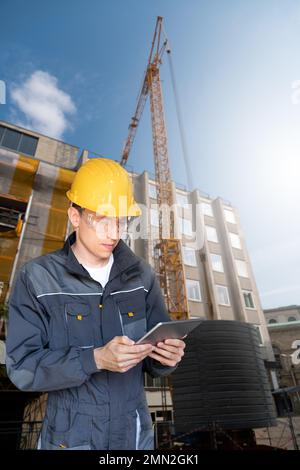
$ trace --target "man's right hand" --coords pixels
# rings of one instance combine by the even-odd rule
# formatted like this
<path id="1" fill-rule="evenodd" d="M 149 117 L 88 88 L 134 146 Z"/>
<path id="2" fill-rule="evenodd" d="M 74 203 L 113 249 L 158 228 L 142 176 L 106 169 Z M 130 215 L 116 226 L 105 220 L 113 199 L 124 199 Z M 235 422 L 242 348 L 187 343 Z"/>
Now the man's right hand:
<path id="1" fill-rule="evenodd" d="M 136 365 L 152 352 L 154 348 L 151 344 L 135 345 L 135 342 L 126 336 L 116 336 L 103 347 L 94 349 L 94 357 L 98 369 L 103 369 L 115 372 L 120 372 L 122 373 L 127 371 Z"/>

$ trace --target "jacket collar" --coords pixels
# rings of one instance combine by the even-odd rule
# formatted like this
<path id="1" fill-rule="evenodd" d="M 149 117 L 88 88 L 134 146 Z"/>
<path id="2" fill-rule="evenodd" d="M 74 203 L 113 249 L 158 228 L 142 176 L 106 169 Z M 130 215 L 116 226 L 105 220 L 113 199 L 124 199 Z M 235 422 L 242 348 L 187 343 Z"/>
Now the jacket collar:
<path id="1" fill-rule="evenodd" d="M 110 280 L 117 276 L 126 271 L 131 271 L 131 268 L 139 264 L 140 260 L 132 251 L 126 244 L 122 239 L 121 239 L 113 251 L 114 258 L 114 262 L 111 271 L 110 276 Z M 65 242 L 62 250 L 67 257 L 66 264 L 67 269 L 72 272 L 77 274 L 86 276 L 90 277 L 89 274 L 83 266 L 79 262 L 73 252 L 71 246 L 76 240 L 76 233 L 74 230 L 69 236 Z M 122 275 L 126 278 L 127 276 Z"/>

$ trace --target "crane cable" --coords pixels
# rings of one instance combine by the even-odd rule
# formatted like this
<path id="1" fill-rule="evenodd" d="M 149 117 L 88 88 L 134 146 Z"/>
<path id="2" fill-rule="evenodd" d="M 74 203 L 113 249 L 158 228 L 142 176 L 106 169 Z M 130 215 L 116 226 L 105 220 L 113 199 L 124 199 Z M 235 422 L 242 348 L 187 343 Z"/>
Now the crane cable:
<path id="1" fill-rule="evenodd" d="M 170 71 L 171 80 L 174 97 L 175 103 L 176 115 L 178 123 L 180 138 L 185 169 L 186 173 L 187 183 L 187 188 L 190 192 L 194 189 L 193 178 L 193 174 L 191 170 L 190 160 L 188 152 L 187 144 L 186 139 L 181 110 L 177 89 L 173 64 L 172 60 L 170 44 L 164 29 L 164 34 L 166 39 L 168 43 L 168 47 L 166 50 L 168 58 L 168 62 Z"/>

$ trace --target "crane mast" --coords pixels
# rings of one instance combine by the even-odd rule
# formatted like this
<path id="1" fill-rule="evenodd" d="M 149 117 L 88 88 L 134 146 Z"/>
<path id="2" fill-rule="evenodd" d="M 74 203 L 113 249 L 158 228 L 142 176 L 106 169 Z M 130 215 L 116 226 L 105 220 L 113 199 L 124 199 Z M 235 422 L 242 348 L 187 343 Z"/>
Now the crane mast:
<path id="1" fill-rule="evenodd" d="M 154 258 L 157 272 L 171 319 L 182 319 L 189 318 L 185 279 L 180 240 L 176 237 L 175 228 L 174 212 L 176 201 L 173 193 L 167 141 L 167 136 L 163 104 L 163 99 L 159 68 L 162 62 L 162 57 L 167 47 L 167 38 L 162 42 L 162 17 L 158 17 L 157 20 L 147 67 L 138 99 L 136 110 L 129 126 L 129 133 L 123 149 L 121 164 L 125 167 L 136 133 L 137 129 L 148 95 L 150 95 L 150 103 L 155 171 L 155 176 L 157 184 L 157 199 L 159 210 L 159 238 L 155 248 Z M 165 235 L 166 221 L 169 221 L 169 234 Z"/>

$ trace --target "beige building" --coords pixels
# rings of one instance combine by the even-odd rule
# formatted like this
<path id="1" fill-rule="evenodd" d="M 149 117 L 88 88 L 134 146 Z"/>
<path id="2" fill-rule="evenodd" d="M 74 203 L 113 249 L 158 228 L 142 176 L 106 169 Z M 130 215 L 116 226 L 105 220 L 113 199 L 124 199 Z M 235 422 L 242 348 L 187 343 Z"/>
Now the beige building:
<path id="1" fill-rule="evenodd" d="M 300 305 L 293 305 L 289 306 L 264 310 L 267 322 L 275 359 L 278 365 L 278 378 L 280 387 L 287 387 L 300 386 Z M 292 395 L 296 411 L 300 414 L 300 389 L 298 393 Z"/>
<path id="2" fill-rule="evenodd" d="M 185 277 L 190 316 L 211 319 L 236 320 L 249 322 L 257 327 L 261 340 L 262 351 L 266 359 L 272 359 L 271 345 L 259 296 L 237 209 L 228 202 L 220 198 L 213 199 L 197 189 L 192 192 L 188 192 L 173 183 L 173 189 L 177 204 L 177 210 L 175 214 L 175 222 L 181 230 L 182 236 L 182 255 L 184 263 Z M 147 208 L 148 216 L 148 239 L 132 241 L 131 245 L 136 253 L 144 257 L 153 265 L 153 248 L 157 240 L 158 228 L 158 211 L 156 205 L 156 187 L 155 180 L 145 171 L 143 174 L 134 176 L 134 183 L 137 200 Z M 197 234 L 199 239 L 194 241 Z"/>
<path id="3" fill-rule="evenodd" d="M 291 415 L 289 418 L 285 417 L 287 409 L 285 405 L 281 402 L 280 410 L 280 417 L 277 421 L 277 426 L 272 428 L 256 430 L 256 434 L 257 442 L 262 444 L 273 445 L 281 448 L 292 449 L 300 448 L 300 346 L 300 305 L 292 305 L 290 306 L 268 309 L 264 311 L 268 325 L 268 329 L 277 365 L 276 375 L 281 389 L 293 390 L 288 393 L 290 404 Z"/>
<path id="4" fill-rule="evenodd" d="M 22 264 L 28 260 L 61 247 L 70 230 L 67 218 L 68 201 L 65 194 L 73 179 L 77 167 L 87 158 L 93 156 L 85 149 L 80 155 L 77 147 L 7 123 L 0 122 L 0 296 L 2 291 L 2 302 L 7 299 L 16 273 Z M 184 265 L 186 287 L 190 317 L 202 317 L 208 319 L 240 320 L 253 324 L 259 333 L 262 352 L 266 360 L 273 360 L 273 356 L 270 339 L 237 209 L 228 202 L 220 198 L 213 199 L 199 190 L 188 192 L 182 187 L 173 183 L 173 190 L 177 205 L 175 209 L 175 220 L 178 232 L 182 234 L 182 254 Z M 127 242 L 135 252 L 153 264 L 153 251 L 158 235 L 158 212 L 156 207 L 156 184 L 154 179 L 149 173 L 145 172 L 139 175 L 132 173 L 136 198 L 143 208 L 143 237 L 136 239 L 130 231 Z M 154 413 L 160 413 L 162 398 L 161 391 L 157 387 L 161 382 L 147 378 L 149 404 Z M 170 412 L 172 405 L 170 394 L 163 398 Z"/>
<path id="5" fill-rule="evenodd" d="M 300 321 L 300 305 L 289 305 L 289 306 L 267 309 L 264 310 L 265 317 L 268 324 L 269 325 L 277 323 L 286 323 L 291 322 Z"/>
<path id="6" fill-rule="evenodd" d="M 192 192 L 188 192 L 182 187 L 177 186 L 173 182 L 173 191 L 177 206 L 175 213 L 175 222 L 181 230 L 182 238 L 182 253 L 190 317 L 202 317 L 208 319 L 236 320 L 249 322 L 256 327 L 260 338 L 261 350 L 265 359 L 272 361 L 274 357 L 262 307 L 243 233 L 238 212 L 230 203 L 220 198 L 213 199 L 197 189 Z M 145 172 L 133 177 L 136 197 L 148 213 L 147 240 L 131 240 L 130 244 L 134 251 L 154 265 L 153 253 L 158 235 L 158 209 L 156 205 L 156 185 L 154 177 Z M 168 390 L 164 399 L 160 387 L 160 379 L 152 379 L 146 376 L 146 384 L 148 388 L 148 402 L 154 413 L 161 413 L 161 404 L 165 398 L 170 418 L 172 411 L 172 400 Z M 203 234 L 195 243 L 195 229 Z M 271 371 L 272 382 L 277 384 L 275 373 Z"/>

